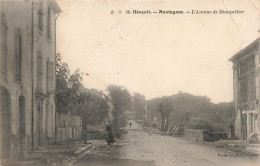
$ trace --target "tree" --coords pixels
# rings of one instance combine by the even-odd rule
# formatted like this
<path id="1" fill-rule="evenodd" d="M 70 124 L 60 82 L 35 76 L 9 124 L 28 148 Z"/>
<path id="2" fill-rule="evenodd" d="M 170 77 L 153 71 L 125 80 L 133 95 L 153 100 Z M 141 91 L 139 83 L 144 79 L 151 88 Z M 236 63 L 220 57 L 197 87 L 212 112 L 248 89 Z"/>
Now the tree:
<path id="1" fill-rule="evenodd" d="M 67 111 L 67 109 L 66 109 L 70 103 L 70 94 L 68 86 L 68 82 L 70 75 L 70 71 L 68 65 L 68 64 L 62 62 L 62 58 L 60 54 L 58 52 L 56 55 L 56 88 L 55 95 L 56 109 L 58 113 L 66 113 Z"/>
<path id="2" fill-rule="evenodd" d="M 78 68 L 69 78 L 68 80 L 71 85 L 72 83 L 72 87 L 71 87 L 75 92 L 75 93 L 79 92 L 80 88 L 82 85 L 82 78 L 80 74 L 80 70 Z"/>
<path id="3" fill-rule="evenodd" d="M 142 95 L 138 93 L 134 93 L 132 99 L 133 97 L 133 106 L 132 110 L 133 108 L 135 112 L 138 119 L 142 119 L 142 120 L 144 119 L 145 111 L 145 96 Z"/>
<path id="4" fill-rule="evenodd" d="M 118 123 L 126 123 L 122 115 L 123 115 L 126 109 L 128 109 L 129 105 L 129 104 L 131 101 L 131 96 L 127 89 L 127 88 L 121 86 L 111 85 L 107 87 L 107 90 L 111 96 L 113 107 L 114 105 L 114 110 L 112 113 L 114 117 L 114 124 L 116 128 L 118 128 L 120 124 Z"/>
<path id="5" fill-rule="evenodd" d="M 95 125 L 100 125 L 102 121 L 103 122 L 109 111 L 109 108 L 105 100 L 99 95 L 94 94 L 92 89 L 88 92 L 82 93 L 80 99 L 80 103 L 79 101 L 78 107 L 74 108 L 79 113 L 76 113 L 82 117 L 83 125 L 83 129 L 86 129 L 88 124 Z"/>
<path id="6" fill-rule="evenodd" d="M 62 62 L 62 58 L 59 52 L 56 56 L 56 81 L 57 85 L 55 94 L 56 108 L 57 113 L 61 114 L 61 113 L 65 114 L 69 112 L 75 115 L 81 116 L 83 123 L 83 128 L 86 129 L 87 124 L 97 125 L 101 123 L 105 118 L 108 112 L 108 106 L 106 102 L 103 98 L 103 93 L 93 89 L 89 90 L 85 88 L 82 84 L 82 79 L 79 68 L 71 75 L 68 65 L 66 63 Z"/>
<path id="7" fill-rule="evenodd" d="M 58 54 L 57 52 L 56 57 L 56 79 L 57 89 L 63 89 L 67 87 L 68 80 L 70 76 L 70 70 L 67 63 L 62 62 L 62 58 L 59 52 Z"/>
<path id="8" fill-rule="evenodd" d="M 169 123 L 169 118 L 170 114 L 174 109 L 174 107 L 172 101 L 169 97 L 164 97 L 160 99 L 160 101 L 156 107 L 157 111 L 159 111 L 161 115 L 162 119 L 161 127 L 161 131 L 166 132 L 164 131 L 168 131 Z"/>
<path id="9" fill-rule="evenodd" d="M 83 85 L 81 83 L 82 79 L 79 69 L 77 69 L 71 76 L 70 74 L 70 70 L 67 63 L 62 62 L 62 58 L 60 54 L 58 52 L 56 55 L 56 90 L 55 95 L 56 109 L 58 113 L 66 113 L 71 110 L 71 109 L 79 100 L 79 87 Z"/>

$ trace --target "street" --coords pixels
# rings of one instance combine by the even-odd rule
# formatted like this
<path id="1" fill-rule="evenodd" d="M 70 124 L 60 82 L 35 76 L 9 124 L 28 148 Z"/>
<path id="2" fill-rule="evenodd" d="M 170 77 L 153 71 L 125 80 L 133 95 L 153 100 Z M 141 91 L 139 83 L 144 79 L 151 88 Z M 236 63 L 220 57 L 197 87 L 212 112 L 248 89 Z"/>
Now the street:
<path id="1" fill-rule="evenodd" d="M 151 165 L 162 166 L 222 166 L 224 165 L 229 166 L 259 166 L 259 158 L 255 157 L 237 156 L 231 152 L 220 148 L 216 148 L 201 144 L 179 137 L 164 136 L 157 134 L 152 133 L 151 136 L 148 131 L 144 131 L 139 125 L 132 121 L 132 125 L 131 129 L 129 126 L 125 129 L 129 132 L 123 135 L 121 139 L 114 144 L 110 146 L 103 144 L 97 146 L 90 152 L 79 158 L 73 165 L 79 166 L 88 165 L 98 166 L 105 165 L 109 166 L 120 165 L 126 166 L 130 165 L 141 166 Z"/>

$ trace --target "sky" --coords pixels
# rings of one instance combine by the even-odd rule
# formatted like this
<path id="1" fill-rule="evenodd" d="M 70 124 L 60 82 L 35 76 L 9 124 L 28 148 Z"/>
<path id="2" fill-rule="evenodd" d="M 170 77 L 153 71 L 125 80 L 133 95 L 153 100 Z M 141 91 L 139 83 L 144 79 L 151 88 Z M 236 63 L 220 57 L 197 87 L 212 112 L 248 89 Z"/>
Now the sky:
<path id="1" fill-rule="evenodd" d="M 90 1 L 78 0 L 71 1 L 57 0 L 63 12 L 59 16 L 57 22 L 57 52 L 61 53 L 64 62 L 68 63 L 72 72 L 78 68 L 85 73 L 89 73 L 89 76 L 83 74 L 83 83 L 86 88 L 93 88 L 104 91 L 108 85 L 114 84 L 127 87 L 131 93 L 136 92 L 143 94 L 148 99 L 176 94 L 181 91 L 183 92 L 201 96 L 208 96 L 214 103 L 225 102 L 229 102 L 233 100 L 233 78 L 232 63 L 228 61 L 235 54 L 259 37 L 260 22 L 259 17 L 259 0 L 235 0 L 184 0 L 162 1 Z M 201 10 L 238 10 L 245 12 L 242 14 L 231 15 L 227 14 L 197 14 L 163 15 L 156 14 L 144 15 L 125 14 L 126 10 L 149 10 L 153 11 L 166 10 L 184 11 Z M 122 11 L 121 15 L 117 11 Z M 113 9 L 114 13 L 110 14 Z"/>

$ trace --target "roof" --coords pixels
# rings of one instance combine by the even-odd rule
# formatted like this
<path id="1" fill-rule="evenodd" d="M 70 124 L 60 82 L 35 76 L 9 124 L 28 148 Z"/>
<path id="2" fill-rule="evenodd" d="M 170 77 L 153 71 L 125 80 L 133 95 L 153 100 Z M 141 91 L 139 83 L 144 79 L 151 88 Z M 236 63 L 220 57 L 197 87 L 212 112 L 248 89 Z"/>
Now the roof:
<path id="1" fill-rule="evenodd" d="M 241 57 L 242 57 L 247 54 L 251 52 L 253 50 L 257 50 L 259 48 L 259 44 L 260 38 L 258 38 L 250 44 L 248 46 L 241 50 L 228 60 L 233 62 Z"/>

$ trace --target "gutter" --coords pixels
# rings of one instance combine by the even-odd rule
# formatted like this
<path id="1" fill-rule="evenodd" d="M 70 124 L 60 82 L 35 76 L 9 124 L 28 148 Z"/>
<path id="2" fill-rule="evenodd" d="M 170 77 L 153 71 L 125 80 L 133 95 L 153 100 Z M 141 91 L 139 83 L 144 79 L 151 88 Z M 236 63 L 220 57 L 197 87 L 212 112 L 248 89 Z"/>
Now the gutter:
<path id="1" fill-rule="evenodd" d="M 32 93 L 31 100 L 32 98 L 31 107 L 31 121 L 32 125 L 31 126 L 32 142 L 32 150 L 34 147 L 34 102 L 33 98 L 34 94 L 34 80 L 33 73 L 34 75 L 33 70 L 34 66 L 33 63 L 34 47 L 34 29 L 33 27 L 34 23 L 33 19 L 35 18 L 33 17 L 34 11 L 34 1 L 32 1 L 32 16 L 31 20 L 32 19 L 31 36 L 32 37 L 31 40 L 32 44 L 31 42 L 31 77 L 32 89 Z"/>
<path id="2" fill-rule="evenodd" d="M 58 12 L 58 15 L 56 16 L 56 18 L 55 18 L 55 28 L 56 28 L 56 20 L 57 20 L 60 14 L 60 12 Z M 55 31 L 55 40 L 56 40 L 56 31 Z M 55 30 L 57 30 L 55 29 Z M 57 45 L 55 44 L 55 45 Z"/>
<path id="3" fill-rule="evenodd" d="M 56 77 L 56 53 L 57 55 L 56 46 L 56 37 L 57 39 L 56 34 L 56 22 L 60 14 L 60 12 L 58 12 L 58 14 L 55 18 L 55 59 L 54 57 L 55 63 L 55 71 L 54 75 L 55 85 L 54 95 L 55 107 L 55 115 L 54 113 L 55 121 L 55 143 L 57 143 L 57 125 L 56 120 L 57 122 L 56 111 L 56 102 L 55 93 L 57 88 Z"/>

